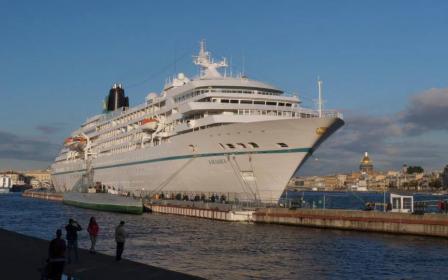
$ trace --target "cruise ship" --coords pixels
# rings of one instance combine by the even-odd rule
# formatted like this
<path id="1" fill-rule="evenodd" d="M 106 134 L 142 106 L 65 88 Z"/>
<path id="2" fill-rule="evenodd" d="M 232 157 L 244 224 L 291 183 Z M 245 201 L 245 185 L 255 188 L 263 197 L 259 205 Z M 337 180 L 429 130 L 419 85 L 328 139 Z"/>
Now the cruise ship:
<path id="1" fill-rule="evenodd" d="M 277 202 L 291 177 L 322 142 L 344 124 L 341 113 L 328 110 L 303 108 L 297 96 L 286 94 L 280 89 L 264 82 L 253 80 L 243 75 L 227 75 L 225 69 L 228 65 L 226 60 L 214 61 L 205 46 L 205 42 L 201 42 L 199 53 L 192 61 L 199 67 L 199 75 L 189 78 L 183 72 L 168 80 L 161 92 L 148 94 L 143 103 L 131 108 L 122 84 L 114 84 L 105 100 L 103 113 L 88 119 L 64 141 L 64 145 L 51 167 L 52 181 L 57 191 L 86 191 L 87 187 L 94 185 L 111 190 L 139 195 L 155 195 L 191 197 L 223 197 L 240 201 Z"/>

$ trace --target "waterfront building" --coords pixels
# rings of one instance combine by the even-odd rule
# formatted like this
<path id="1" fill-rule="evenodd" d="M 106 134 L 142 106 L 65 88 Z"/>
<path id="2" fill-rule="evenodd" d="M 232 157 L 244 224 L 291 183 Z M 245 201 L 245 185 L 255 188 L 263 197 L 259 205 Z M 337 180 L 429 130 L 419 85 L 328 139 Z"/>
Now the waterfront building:
<path id="1" fill-rule="evenodd" d="M 365 153 L 360 163 L 359 169 L 361 173 L 365 173 L 369 174 L 373 173 L 373 163 L 369 156 L 368 157 L 368 152 L 365 152 Z"/>
<path id="2" fill-rule="evenodd" d="M 442 173 L 442 184 L 443 188 L 448 188 L 448 165 L 446 165 Z"/>
<path id="3" fill-rule="evenodd" d="M 34 188 L 39 187 L 49 187 L 51 184 L 51 177 L 50 170 L 48 169 L 46 170 L 34 170 L 26 171 L 24 175 L 29 178 L 31 186 Z"/>
<path id="4" fill-rule="evenodd" d="M 29 181 L 27 177 L 22 173 L 14 171 L 8 171 L 0 173 L 0 175 L 6 175 L 11 178 L 11 181 L 12 185 L 24 185 L 29 183 Z"/>

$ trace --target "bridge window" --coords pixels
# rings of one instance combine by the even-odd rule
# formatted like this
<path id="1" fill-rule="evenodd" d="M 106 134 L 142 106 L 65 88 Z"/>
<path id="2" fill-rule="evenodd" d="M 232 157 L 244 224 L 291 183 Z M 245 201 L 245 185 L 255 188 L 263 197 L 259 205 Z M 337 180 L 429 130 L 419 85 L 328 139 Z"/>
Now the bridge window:
<path id="1" fill-rule="evenodd" d="M 259 148 L 259 145 L 258 144 L 254 142 L 249 142 L 251 143 L 248 143 L 251 148 Z"/>
<path id="2" fill-rule="evenodd" d="M 237 146 L 241 148 L 246 148 L 246 145 L 242 143 L 237 143 Z"/>
<path id="3" fill-rule="evenodd" d="M 284 148 L 288 147 L 289 146 L 285 143 L 277 143 L 278 146 Z"/>
<path id="4" fill-rule="evenodd" d="M 226 144 L 229 148 L 233 149 L 236 147 L 232 144 Z"/>

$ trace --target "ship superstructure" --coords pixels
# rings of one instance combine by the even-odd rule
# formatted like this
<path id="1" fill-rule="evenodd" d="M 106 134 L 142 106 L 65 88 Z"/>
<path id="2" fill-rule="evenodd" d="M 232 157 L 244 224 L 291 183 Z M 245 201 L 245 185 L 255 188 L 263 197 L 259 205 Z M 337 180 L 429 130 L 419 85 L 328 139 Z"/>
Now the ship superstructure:
<path id="1" fill-rule="evenodd" d="M 89 119 L 66 140 L 52 167 L 52 180 L 56 189 L 62 191 L 81 191 L 89 185 L 100 184 L 104 188 L 139 194 L 143 192 L 151 194 L 180 194 L 192 197 L 204 196 L 233 197 L 240 200 L 277 201 L 292 175 L 320 144 L 326 138 L 343 125 L 341 113 L 333 111 L 314 110 L 303 108 L 298 97 L 285 95 L 282 90 L 263 82 L 253 80 L 241 75 L 235 77 L 220 73 L 219 69 L 227 67 L 226 60 L 215 62 L 205 48 L 205 43 L 201 42 L 199 54 L 194 59 L 194 63 L 200 67 L 200 75 L 191 79 L 181 72 L 167 83 L 160 94 L 150 93 L 143 104 L 130 108 L 122 86 L 118 84 L 114 85 L 105 101 L 105 112 Z"/>

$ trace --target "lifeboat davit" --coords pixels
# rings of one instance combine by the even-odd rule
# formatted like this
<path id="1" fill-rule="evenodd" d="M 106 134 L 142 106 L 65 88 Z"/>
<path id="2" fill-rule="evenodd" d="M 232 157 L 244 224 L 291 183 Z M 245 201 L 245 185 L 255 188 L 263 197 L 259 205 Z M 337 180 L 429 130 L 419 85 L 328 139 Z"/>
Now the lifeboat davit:
<path id="1" fill-rule="evenodd" d="M 155 118 L 146 118 L 141 121 L 140 125 L 143 131 L 147 131 L 152 132 L 156 130 L 158 126 L 158 120 Z"/>
<path id="2" fill-rule="evenodd" d="M 65 139 L 64 144 L 64 146 L 70 149 L 71 150 L 82 151 L 85 147 L 87 144 L 87 140 L 85 137 L 81 136 L 76 136 L 74 137 L 70 137 Z"/>

